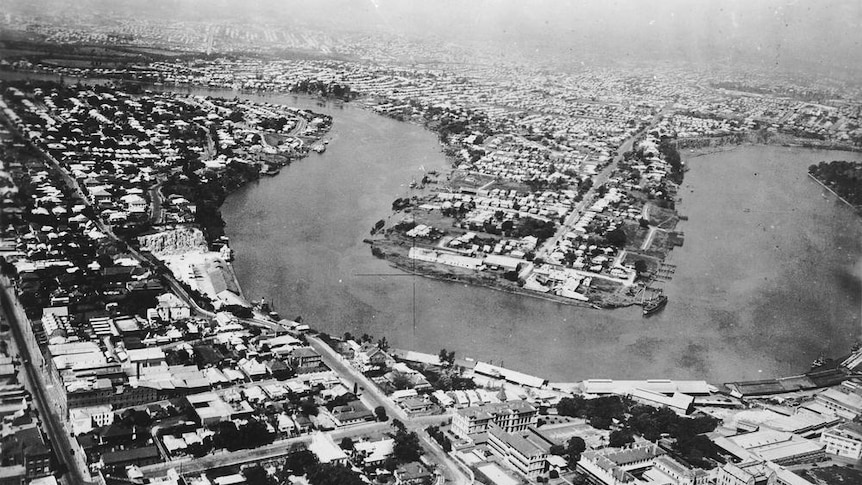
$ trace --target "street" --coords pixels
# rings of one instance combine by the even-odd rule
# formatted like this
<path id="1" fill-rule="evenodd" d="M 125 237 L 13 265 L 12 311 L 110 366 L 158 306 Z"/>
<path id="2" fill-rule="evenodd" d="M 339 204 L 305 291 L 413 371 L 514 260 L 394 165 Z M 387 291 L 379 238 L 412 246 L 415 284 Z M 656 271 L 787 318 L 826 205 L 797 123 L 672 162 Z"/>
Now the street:
<path id="1" fill-rule="evenodd" d="M 307 445 L 311 442 L 312 434 L 276 441 L 271 444 L 253 449 L 248 449 L 233 451 L 221 451 L 198 458 L 191 458 L 185 457 L 177 460 L 158 463 L 141 467 L 141 471 L 148 477 L 164 476 L 167 471 L 172 468 L 183 474 L 197 474 L 213 468 L 241 465 L 247 463 L 272 459 L 287 455 L 298 445 Z M 387 431 L 391 428 L 389 422 L 371 422 L 339 429 L 329 433 L 335 441 L 348 437 L 352 438 L 374 433 Z"/>
<path id="2" fill-rule="evenodd" d="M 38 348 L 32 349 L 24 335 L 21 326 L 30 324 L 26 320 L 22 322 L 19 316 L 14 303 L 14 296 L 4 277 L 0 298 L 4 311 L 4 315 L 10 326 L 21 360 L 21 370 L 25 378 L 25 383 L 32 396 L 45 432 L 50 440 L 58 462 L 68 465 L 68 484 L 88 484 L 93 483 L 86 465 L 83 461 L 82 453 L 74 454 L 68 433 L 63 424 L 66 420 L 61 420 L 54 409 L 50 404 L 52 400 L 46 395 L 46 386 L 41 374 L 33 364 L 33 352 L 39 352 Z"/>
<path id="3" fill-rule="evenodd" d="M 350 378 L 362 387 L 364 397 L 377 406 L 383 406 L 389 416 L 400 420 L 410 431 L 416 431 L 426 454 L 432 456 L 437 463 L 444 467 L 444 475 L 450 483 L 461 484 L 469 484 L 473 481 L 466 476 L 437 443 L 427 438 L 424 428 L 432 424 L 441 424 L 449 419 L 449 415 L 419 417 L 411 418 L 373 383 L 355 368 L 344 362 L 343 358 L 328 345 L 316 336 L 308 336 L 309 343 L 322 357 L 324 363 L 339 375 Z"/>

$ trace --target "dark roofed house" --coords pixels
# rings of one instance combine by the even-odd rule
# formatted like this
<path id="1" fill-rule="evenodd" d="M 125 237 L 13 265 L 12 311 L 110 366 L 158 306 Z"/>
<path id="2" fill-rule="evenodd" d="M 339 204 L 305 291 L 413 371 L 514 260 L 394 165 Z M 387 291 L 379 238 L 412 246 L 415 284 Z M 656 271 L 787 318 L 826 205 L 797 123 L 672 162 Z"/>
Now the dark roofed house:
<path id="1" fill-rule="evenodd" d="M 434 476 L 425 466 L 418 462 L 410 462 L 399 467 L 395 472 L 398 483 L 405 485 L 427 485 L 433 482 Z"/>
<path id="2" fill-rule="evenodd" d="M 427 397 L 412 396 L 404 399 L 399 403 L 406 411 L 412 415 L 427 413 L 434 405 Z"/>
<path id="3" fill-rule="evenodd" d="M 142 466 L 148 465 L 160 462 L 161 460 L 158 450 L 155 446 L 147 446 L 106 453 L 102 455 L 101 461 L 104 466 L 116 466 L 123 467 L 131 465 Z"/>
<path id="4" fill-rule="evenodd" d="M 305 369 L 316 368 L 322 364 L 322 359 L 320 355 L 310 347 L 299 347 L 292 350 L 289 357 L 297 369 Z"/>
<path id="5" fill-rule="evenodd" d="M 374 414 L 364 406 L 361 402 L 357 400 L 341 406 L 336 406 L 330 413 L 336 421 L 339 426 L 345 426 L 351 424 L 374 420 L 375 418 Z"/>
<path id="6" fill-rule="evenodd" d="M 137 268 L 132 266 L 112 266 L 103 268 L 101 272 L 104 282 L 118 282 L 125 283 L 131 281 L 133 273 L 135 273 Z"/>
<path id="7" fill-rule="evenodd" d="M 3 438 L 0 454 L 1 461 L 0 466 L 11 466 L 20 465 L 24 467 L 26 477 L 30 479 L 47 475 L 51 473 L 51 461 L 52 453 L 45 443 L 38 427 L 34 424 L 30 424 Z"/>
<path id="8" fill-rule="evenodd" d="M 265 362 L 265 365 L 269 374 L 274 378 L 281 380 L 291 377 L 292 371 L 288 365 L 281 361 L 277 359 L 272 359 Z"/>

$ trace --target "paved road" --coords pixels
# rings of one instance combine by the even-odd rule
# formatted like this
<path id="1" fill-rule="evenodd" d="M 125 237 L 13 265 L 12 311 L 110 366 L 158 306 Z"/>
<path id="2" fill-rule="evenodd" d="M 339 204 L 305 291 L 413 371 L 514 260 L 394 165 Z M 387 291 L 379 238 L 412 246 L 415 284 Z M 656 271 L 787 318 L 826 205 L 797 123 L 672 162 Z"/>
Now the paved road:
<path id="1" fill-rule="evenodd" d="M 246 463 L 272 459 L 287 455 L 298 445 L 308 445 L 311 441 L 313 435 L 305 435 L 277 441 L 271 444 L 253 449 L 231 451 L 222 451 L 199 458 L 186 458 L 144 466 L 141 470 L 145 476 L 152 477 L 164 476 L 167 471 L 172 468 L 183 474 L 192 474 L 199 473 L 211 468 L 233 466 L 240 465 Z M 331 437 L 337 442 L 346 437 L 354 438 L 371 434 L 377 432 L 386 432 L 391 430 L 390 423 L 373 422 L 365 424 L 351 426 L 330 432 Z"/>
<path id="2" fill-rule="evenodd" d="M 657 228 L 654 226 L 650 226 L 647 236 L 641 246 L 640 250 L 648 250 L 654 238 Z"/>
<path id="3" fill-rule="evenodd" d="M 416 431 L 420 438 L 420 443 L 423 447 L 426 454 L 432 456 L 435 462 L 441 465 L 443 473 L 450 483 L 461 484 L 470 484 L 471 481 L 442 449 L 437 443 L 427 437 L 424 428 L 433 424 L 440 424 L 450 419 L 449 415 L 419 417 L 411 418 L 373 383 L 361 373 L 345 362 L 343 358 L 328 345 L 316 336 L 308 336 L 308 342 L 322 357 L 324 363 L 338 374 L 353 380 L 364 388 L 363 397 L 371 401 L 377 406 L 383 406 L 389 416 L 401 420 L 410 431 Z"/>
<path id="4" fill-rule="evenodd" d="M 42 375 L 33 364 L 33 352 L 39 352 L 38 348 L 30 349 L 35 342 L 28 343 L 22 330 L 22 325 L 29 325 L 28 321 L 21 321 L 14 303 L 15 296 L 9 287 L 4 284 L 0 293 L 0 298 L 6 319 L 9 323 L 21 361 L 21 366 L 28 389 L 32 396 L 40 417 L 44 430 L 48 436 L 58 460 L 68 466 L 69 474 L 64 476 L 69 479 L 68 483 L 75 484 L 88 484 L 93 483 L 81 455 L 75 456 L 72 447 L 68 434 L 52 405 L 52 401 L 47 395 L 45 383 L 42 379 Z"/>
<path id="5" fill-rule="evenodd" d="M 317 336 L 307 336 L 307 340 L 313 349 L 320 354 L 324 363 L 339 375 L 349 379 L 351 384 L 356 383 L 362 388 L 360 394 L 372 403 L 374 407 L 383 406 L 389 417 L 398 419 L 406 424 L 410 420 L 405 412 L 389 398 L 372 382 L 364 375 L 344 361 L 341 355 L 336 352 Z"/>

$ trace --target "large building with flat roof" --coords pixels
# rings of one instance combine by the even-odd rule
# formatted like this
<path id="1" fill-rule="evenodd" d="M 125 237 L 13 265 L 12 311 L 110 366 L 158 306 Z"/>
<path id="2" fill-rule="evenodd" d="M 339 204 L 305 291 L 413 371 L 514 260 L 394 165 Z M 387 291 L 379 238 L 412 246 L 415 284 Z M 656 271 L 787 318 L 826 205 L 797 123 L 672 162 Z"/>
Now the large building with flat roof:
<path id="1" fill-rule="evenodd" d="M 203 426 L 209 426 L 216 423 L 229 420 L 234 410 L 219 396 L 211 391 L 203 393 L 190 395 L 186 397 L 194 412 L 198 422 Z"/>
<path id="2" fill-rule="evenodd" d="M 861 414 L 862 414 L 862 396 L 850 388 L 842 385 L 841 387 L 827 389 L 816 396 L 815 401 L 841 417 L 852 419 Z"/>
<path id="3" fill-rule="evenodd" d="M 829 430 L 824 431 L 821 436 L 820 442 L 826 446 L 826 453 L 853 459 L 858 461 L 862 456 L 862 425 L 852 422 L 848 422 Z"/>
<path id="4" fill-rule="evenodd" d="M 627 395 L 638 389 L 654 393 L 669 395 L 677 393 L 692 395 L 709 395 L 712 387 L 705 381 L 685 380 L 652 379 L 642 380 L 589 379 L 582 382 L 583 391 L 587 394 L 601 395 L 610 394 Z"/>
<path id="5" fill-rule="evenodd" d="M 552 443 L 546 440 L 531 427 L 522 432 L 508 433 L 498 426 L 492 423 L 489 427 L 488 434 L 488 446 L 492 452 L 520 474 L 528 478 L 533 479 L 545 473 L 547 469 L 547 461 Z"/>
<path id="6" fill-rule="evenodd" d="M 770 461 L 779 465 L 788 465 L 804 463 L 812 463 L 820 461 L 825 458 L 824 445 L 818 442 L 800 437 L 791 433 L 767 429 L 746 433 L 726 437 L 719 437 L 714 440 L 715 445 L 733 455 L 742 461 L 757 459 Z"/>

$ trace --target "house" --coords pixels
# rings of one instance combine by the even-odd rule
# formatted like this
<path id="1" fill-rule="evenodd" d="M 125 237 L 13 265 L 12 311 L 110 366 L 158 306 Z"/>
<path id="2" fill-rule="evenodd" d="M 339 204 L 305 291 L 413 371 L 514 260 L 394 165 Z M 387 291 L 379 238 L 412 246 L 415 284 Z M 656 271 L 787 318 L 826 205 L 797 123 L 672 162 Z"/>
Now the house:
<path id="1" fill-rule="evenodd" d="M 430 485 L 434 479 L 434 474 L 429 471 L 424 465 L 418 462 L 411 462 L 401 466 L 396 469 L 395 474 L 398 484 L 409 485 Z"/>
<path id="2" fill-rule="evenodd" d="M 99 427 L 106 426 L 113 423 L 114 418 L 114 414 L 110 405 L 101 405 L 71 409 L 69 411 L 69 420 L 72 426 L 72 432 L 76 435 L 86 433 L 92 430 L 95 426 Z"/>
<path id="3" fill-rule="evenodd" d="M 363 343 L 355 352 L 353 363 L 356 368 L 363 372 L 372 368 L 386 368 L 390 366 L 392 362 L 392 358 L 375 344 L 369 343 Z"/>
<path id="4" fill-rule="evenodd" d="M 356 400 L 344 405 L 334 407 L 330 412 L 337 426 L 343 426 L 375 420 L 374 414 L 363 405 L 360 401 Z"/>
<path id="5" fill-rule="evenodd" d="M 434 403 L 426 397 L 413 396 L 404 398 L 400 402 L 401 407 L 411 415 L 415 415 L 427 413 L 434 407 Z"/>
<path id="6" fill-rule="evenodd" d="M 354 444 L 354 459 L 360 458 L 364 466 L 368 467 L 375 466 L 381 466 L 394 452 L 394 439 L 388 438 L 376 441 L 362 441 Z"/>
<path id="7" fill-rule="evenodd" d="M 304 370 L 316 368 L 322 365 L 322 359 L 320 355 L 310 347 L 299 347 L 293 349 L 289 354 L 292 363 L 297 370 Z"/>
<path id="8" fill-rule="evenodd" d="M 336 444 L 328 433 L 317 432 L 312 437 L 311 443 L 308 446 L 308 450 L 312 451 L 317 456 L 318 460 L 321 464 L 333 463 L 338 464 L 345 464 L 348 458 L 344 451 Z"/>
<path id="9" fill-rule="evenodd" d="M 161 460 L 158 449 L 154 446 L 146 446 L 142 447 L 134 448 L 118 451 L 108 452 L 102 455 L 101 462 L 103 466 L 125 467 L 131 465 L 144 466 L 160 462 Z"/>

